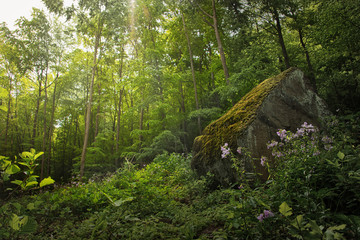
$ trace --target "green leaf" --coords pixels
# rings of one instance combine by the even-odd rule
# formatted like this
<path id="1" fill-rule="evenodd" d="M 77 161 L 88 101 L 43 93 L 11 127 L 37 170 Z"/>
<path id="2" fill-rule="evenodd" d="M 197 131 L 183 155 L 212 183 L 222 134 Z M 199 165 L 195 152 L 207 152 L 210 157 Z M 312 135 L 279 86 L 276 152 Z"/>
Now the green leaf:
<path id="1" fill-rule="evenodd" d="M 320 228 L 317 224 L 316 221 L 312 220 L 311 219 L 307 225 L 305 226 L 310 227 L 311 227 L 312 231 L 310 233 L 311 237 L 312 235 L 311 239 L 321 239 L 322 234 L 322 230 Z"/>
<path id="2" fill-rule="evenodd" d="M 29 169 L 31 166 L 31 165 L 25 162 L 20 162 L 18 163 L 24 166 L 27 166 Z"/>
<path id="3" fill-rule="evenodd" d="M 32 210 L 35 209 L 35 204 L 33 203 L 29 203 L 28 205 L 27 203 L 27 208 L 28 210 Z"/>
<path id="4" fill-rule="evenodd" d="M 39 183 L 36 181 L 30 181 L 32 182 L 27 182 L 25 186 L 25 188 L 29 188 L 33 186 L 35 186 Z"/>
<path id="5" fill-rule="evenodd" d="M 27 216 L 25 216 L 23 220 L 25 221 L 21 221 L 22 227 L 21 225 L 20 234 L 27 234 L 35 232 L 37 228 L 37 223 L 35 219 Z"/>
<path id="6" fill-rule="evenodd" d="M 303 225 L 303 216 L 305 215 L 298 215 L 292 222 L 291 224 L 297 229 L 301 230 Z"/>
<path id="7" fill-rule="evenodd" d="M 343 160 L 345 156 L 345 154 L 339 151 L 337 155 L 340 160 Z"/>
<path id="8" fill-rule="evenodd" d="M 327 228 L 330 230 L 334 230 L 334 231 L 338 230 L 342 230 L 346 228 L 346 224 L 342 224 L 342 225 L 335 226 Z"/>
<path id="9" fill-rule="evenodd" d="M 13 214 L 13 216 L 9 223 L 10 227 L 14 230 L 16 231 L 20 230 L 20 221 L 19 217 L 15 214 Z"/>
<path id="10" fill-rule="evenodd" d="M 35 160 L 40 156 L 44 154 L 44 152 L 40 152 L 38 153 L 34 156 L 34 160 Z"/>
<path id="11" fill-rule="evenodd" d="M 54 183 L 55 181 L 50 177 L 43 179 L 40 183 L 40 187 L 43 187 Z"/>
<path id="12" fill-rule="evenodd" d="M 21 217 L 20 217 L 15 214 L 13 214 L 13 216 L 9 223 L 11 228 L 16 231 L 20 231 L 20 234 L 26 234 L 30 233 L 35 232 L 37 227 L 37 223 L 34 219 L 27 216 Z"/>
<path id="13" fill-rule="evenodd" d="M 233 219 L 235 216 L 234 212 L 229 212 L 227 219 Z"/>
<path id="14" fill-rule="evenodd" d="M 10 182 L 20 186 L 23 182 L 19 180 L 14 180 Z"/>
<path id="15" fill-rule="evenodd" d="M 288 206 L 289 205 L 285 202 L 283 202 L 279 207 L 279 212 L 283 215 L 287 217 L 287 216 L 291 216 L 292 214 L 292 208 Z"/>
<path id="16" fill-rule="evenodd" d="M 118 207 L 122 205 L 123 203 L 133 201 L 134 199 L 134 197 L 129 197 L 125 199 L 120 199 L 116 201 L 115 201 L 113 205 L 116 207 Z"/>
<path id="17" fill-rule="evenodd" d="M 6 173 L 10 175 L 14 174 L 20 171 L 20 169 L 17 165 L 13 164 L 9 166 L 6 168 L 5 174 Z"/>

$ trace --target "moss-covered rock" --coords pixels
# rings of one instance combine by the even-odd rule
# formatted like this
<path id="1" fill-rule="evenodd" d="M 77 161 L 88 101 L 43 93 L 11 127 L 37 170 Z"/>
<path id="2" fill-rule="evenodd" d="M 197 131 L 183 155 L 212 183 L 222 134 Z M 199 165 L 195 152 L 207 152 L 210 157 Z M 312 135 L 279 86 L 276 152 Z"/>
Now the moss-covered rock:
<path id="1" fill-rule="evenodd" d="M 223 185 L 227 185 L 239 180 L 237 175 L 232 167 L 233 163 L 229 158 L 222 159 L 220 147 L 227 143 L 235 155 L 237 147 L 246 147 L 252 154 L 253 159 L 255 159 L 254 163 L 250 163 L 249 159 L 244 158 L 240 159 L 246 170 L 259 172 L 266 176 L 266 172 L 256 160 L 265 155 L 269 156 L 270 154 L 266 146 L 269 140 L 276 138 L 276 131 L 279 129 L 296 130 L 304 121 L 320 127 L 320 120 L 331 113 L 327 110 L 326 105 L 312 89 L 308 81 L 301 70 L 295 68 L 291 68 L 276 76 L 265 80 L 246 95 L 225 114 L 205 128 L 202 135 L 195 139 L 193 147 L 193 155 L 192 166 L 200 175 L 204 175 L 208 172 L 212 173 L 217 181 Z"/>

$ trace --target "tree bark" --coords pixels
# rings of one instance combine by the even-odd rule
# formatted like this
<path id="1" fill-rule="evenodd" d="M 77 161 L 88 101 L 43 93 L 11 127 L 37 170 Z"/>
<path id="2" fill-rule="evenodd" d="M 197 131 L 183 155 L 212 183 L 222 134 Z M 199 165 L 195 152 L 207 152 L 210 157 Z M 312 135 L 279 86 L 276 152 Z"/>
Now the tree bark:
<path id="1" fill-rule="evenodd" d="M 52 145 L 52 137 L 54 129 L 54 119 L 55 111 L 56 105 L 55 107 L 56 101 L 56 93 L 57 85 L 58 73 L 57 76 L 55 80 L 54 87 L 52 102 L 52 106 L 51 117 L 49 125 L 49 131 L 48 129 L 49 134 L 48 141 L 49 145 L 48 146 L 48 153 L 49 153 L 48 157 L 48 161 L 47 163 L 48 167 L 47 171 L 47 175 L 50 176 L 51 169 L 50 164 L 51 155 Z"/>
<path id="2" fill-rule="evenodd" d="M 310 76 L 309 76 L 312 86 L 313 84 L 314 90 L 316 93 L 317 91 L 317 87 L 315 78 L 315 74 L 311 63 L 310 56 L 303 38 L 302 28 L 298 28 L 299 38 L 301 44 L 303 48 L 305 54 Z"/>
<path id="3" fill-rule="evenodd" d="M 197 90 L 197 86 L 195 72 L 193 60 L 192 50 L 191 48 L 190 39 L 187 30 L 185 20 L 183 13 L 181 13 L 184 30 L 187 42 L 188 49 L 190 61 L 191 70 L 195 96 L 196 110 L 199 110 L 199 104 Z M 199 135 L 201 135 L 201 130 L 202 132 L 201 125 L 201 121 L 200 114 L 197 119 L 198 128 L 199 132 Z"/>
<path id="4" fill-rule="evenodd" d="M 101 31 L 97 32 L 95 38 L 94 55 L 93 60 L 92 75 L 90 84 L 89 97 L 89 98 L 86 111 L 85 127 L 84 140 L 81 158 L 80 167 L 80 179 L 81 181 L 84 175 L 85 161 L 86 152 L 88 143 L 90 126 L 91 120 L 91 109 L 93 98 L 93 91 L 96 72 L 97 64 L 97 54 L 100 43 Z"/>
<path id="5" fill-rule="evenodd" d="M 226 84 L 228 85 L 230 84 L 229 79 L 229 74 L 226 62 L 226 59 L 221 39 L 220 34 L 218 27 L 218 22 L 216 12 L 215 0 L 212 0 L 212 5 L 213 15 L 212 17 L 213 21 L 213 25 L 217 42 L 218 44 L 218 48 L 224 73 Z"/>
<path id="6" fill-rule="evenodd" d="M 12 84 L 12 80 L 9 74 L 9 88 L 7 110 L 6 119 L 5 134 L 4 145 L 6 150 L 8 149 L 7 145 L 8 133 L 10 124 L 10 120 L 11 104 L 11 98 Z"/>
<path id="7" fill-rule="evenodd" d="M 101 91 L 101 83 L 98 83 L 98 99 L 97 103 L 98 103 L 96 114 L 95 127 L 95 133 L 94 138 L 96 141 L 96 138 L 98 134 L 99 131 L 100 117 L 101 99 L 100 101 Z"/>
<path id="8" fill-rule="evenodd" d="M 124 90 L 124 86 L 120 91 L 118 106 L 117 113 L 117 118 L 116 135 L 116 154 L 118 154 L 120 141 L 120 137 L 121 115 L 122 103 L 122 99 Z M 115 159 L 115 167 L 117 168 L 119 163 L 119 159 L 117 156 Z"/>
<path id="9" fill-rule="evenodd" d="M 39 84 L 39 88 L 38 92 L 37 103 L 34 116 L 33 127 L 33 132 L 31 140 L 31 144 L 34 148 L 35 146 L 35 139 L 37 135 L 37 124 L 39 111 L 40 105 L 40 100 L 42 91 L 41 86 L 42 88 L 42 82 L 40 79 Z"/>
<path id="10" fill-rule="evenodd" d="M 43 134 L 42 151 L 45 153 L 42 156 L 41 167 L 41 171 L 40 178 L 42 181 L 44 174 L 44 167 L 46 155 L 47 155 L 46 150 L 47 132 L 47 120 L 46 122 L 47 106 L 47 82 L 48 78 L 47 73 L 47 69 L 44 83 L 44 108 L 43 115 L 44 113 L 43 131 L 44 131 Z"/>
<path id="11" fill-rule="evenodd" d="M 276 24 L 276 28 L 279 42 L 280 46 L 281 46 L 282 52 L 284 59 L 285 65 L 287 69 L 291 67 L 290 61 L 285 44 L 283 37 L 281 24 L 280 21 L 279 14 L 276 8 L 274 8 L 273 16 L 274 16 Z"/>

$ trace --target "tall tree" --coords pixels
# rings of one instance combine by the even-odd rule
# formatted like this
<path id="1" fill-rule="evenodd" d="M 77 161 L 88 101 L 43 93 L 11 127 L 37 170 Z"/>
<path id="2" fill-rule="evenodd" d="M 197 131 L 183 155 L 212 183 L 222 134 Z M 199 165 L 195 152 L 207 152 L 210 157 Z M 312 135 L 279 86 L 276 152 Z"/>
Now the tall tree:
<path id="1" fill-rule="evenodd" d="M 211 13 L 209 13 L 200 6 L 200 4 L 196 3 L 196 5 L 204 16 L 203 20 L 210 26 L 213 28 L 218 46 L 218 50 L 220 55 L 222 65 L 224 73 L 225 80 L 227 85 L 229 85 L 230 84 L 228 67 L 226 61 L 226 57 L 224 52 L 222 40 L 220 34 L 219 24 L 215 0 L 211 0 Z M 212 23 L 207 20 L 206 18 L 208 18 L 213 21 L 212 22 Z"/>
<path id="2" fill-rule="evenodd" d="M 197 92 L 197 88 L 195 72 L 194 64 L 193 60 L 193 56 L 191 48 L 191 44 L 187 29 L 184 15 L 182 12 L 181 14 L 183 25 L 184 30 L 187 42 L 188 51 L 189 53 L 191 70 L 193 83 L 194 85 L 195 100 L 196 106 L 196 110 L 200 110 L 198 96 Z M 197 118 L 198 127 L 199 131 L 199 135 L 200 135 L 202 130 L 201 127 L 201 119 L 200 114 Z"/>

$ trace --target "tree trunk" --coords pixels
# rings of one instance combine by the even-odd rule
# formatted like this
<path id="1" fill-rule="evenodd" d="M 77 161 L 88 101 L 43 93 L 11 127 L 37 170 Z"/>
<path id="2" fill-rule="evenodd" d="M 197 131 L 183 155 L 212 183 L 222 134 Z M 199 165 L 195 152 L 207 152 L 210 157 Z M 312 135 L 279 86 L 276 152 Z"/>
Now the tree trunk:
<path id="1" fill-rule="evenodd" d="M 58 74 L 55 80 L 52 102 L 52 106 L 51 117 L 49 125 L 49 131 L 48 129 L 49 134 L 48 141 L 49 145 L 48 146 L 48 154 L 49 152 L 48 159 L 48 164 L 47 162 L 48 167 L 47 171 L 47 175 L 50 176 L 51 169 L 50 164 L 51 155 L 52 147 L 52 137 L 54 129 L 54 118 L 55 110 L 56 96 L 57 82 Z"/>
<path id="2" fill-rule="evenodd" d="M 98 101 L 97 101 L 98 103 L 96 115 L 95 126 L 95 135 L 94 139 L 96 140 L 96 138 L 98 134 L 99 130 L 100 118 L 100 111 L 101 105 L 100 101 L 101 91 L 101 83 L 98 83 Z"/>
<path id="3" fill-rule="evenodd" d="M 180 80 L 180 94 L 181 98 L 180 103 L 180 113 L 181 111 L 183 115 L 182 124 L 182 128 L 184 133 L 183 136 L 184 151 L 187 153 L 187 125 L 185 116 L 186 112 L 185 103 L 185 98 L 183 86 L 182 80 Z"/>
<path id="4" fill-rule="evenodd" d="M 92 75 L 90 84 L 89 97 L 88 104 L 87 104 L 85 124 L 84 140 L 81 158 L 80 167 L 80 179 L 81 181 L 84 175 L 85 161 L 86 152 L 88 143 L 90 126 L 91 120 L 91 107 L 93 99 L 93 91 L 96 72 L 97 64 L 97 54 L 100 42 L 100 38 L 101 36 L 100 32 L 97 32 L 95 38 L 94 56 L 93 60 Z"/>
<path id="5" fill-rule="evenodd" d="M 315 78 L 315 74 L 310 60 L 310 56 L 303 38 L 302 30 L 300 27 L 298 30 L 299 35 L 299 39 L 302 46 L 305 54 L 310 76 L 309 76 L 312 86 L 313 84 L 314 90 L 316 93 L 317 91 L 317 87 Z"/>
<path id="6" fill-rule="evenodd" d="M 197 88 L 195 72 L 193 60 L 192 50 L 191 48 L 190 39 L 187 30 L 185 20 L 183 13 L 181 13 L 183 25 L 184 30 L 187 42 L 188 49 L 190 61 L 191 70 L 195 96 L 196 110 L 199 110 L 199 103 L 198 99 Z M 201 135 L 201 130 L 202 132 L 201 125 L 201 121 L 200 114 L 197 119 L 198 128 L 199 132 L 199 135 Z"/>
<path id="7" fill-rule="evenodd" d="M 283 37 L 281 24 L 280 21 L 279 14 L 277 10 L 278 9 L 274 9 L 273 15 L 275 19 L 276 24 L 276 28 L 278 37 L 279 43 L 281 47 L 283 56 L 284 58 L 285 64 L 287 69 L 291 67 L 290 62 L 290 61 L 285 44 Z"/>
<path id="8" fill-rule="evenodd" d="M 47 155 L 46 150 L 47 131 L 47 123 L 46 119 L 47 109 L 47 82 L 48 78 L 47 73 L 47 69 L 44 83 L 44 108 L 43 115 L 44 113 L 43 131 L 44 131 L 43 134 L 42 151 L 45 153 L 42 156 L 41 167 L 41 171 L 40 178 L 42 181 L 44 174 L 44 167 L 46 155 Z"/>
<path id="9" fill-rule="evenodd" d="M 141 106 L 140 113 L 139 127 L 140 133 L 139 138 L 140 144 L 139 148 L 141 148 L 143 140 L 145 139 L 143 139 L 143 135 L 141 133 L 142 129 L 143 131 L 143 126 L 144 112 L 144 108 L 145 107 Z M 143 91 L 141 91 L 141 95 L 143 96 Z M 144 103 L 144 97 L 142 100 L 142 103 Z"/>
<path id="10" fill-rule="evenodd" d="M 218 28 L 218 24 L 216 12 L 215 0 L 212 0 L 213 20 L 213 25 L 217 42 L 218 44 L 218 48 L 221 59 L 221 61 L 223 68 L 226 84 L 228 85 L 230 84 L 229 79 L 229 74 L 226 62 L 225 54 L 224 52 L 222 43 L 219 30 Z"/>
<path id="11" fill-rule="evenodd" d="M 40 101 L 41 95 L 42 89 L 41 91 L 42 83 L 40 79 L 39 84 L 39 88 L 38 92 L 37 103 L 34 116 L 33 127 L 33 132 L 31 140 L 31 144 L 34 148 L 35 146 L 35 139 L 37 135 L 37 126 L 38 116 L 40 105 Z"/>
<path id="12" fill-rule="evenodd" d="M 118 106 L 117 113 L 117 118 L 116 135 L 116 154 L 118 154 L 119 149 L 120 137 L 121 115 L 122 103 L 122 99 L 124 90 L 124 86 L 120 91 Z M 119 162 L 119 158 L 117 156 L 115 159 L 115 165 L 117 169 L 118 167 Z"/>
<path id="13" fill-rule="evenodd" d="M 10 125 L 10 121 L 11 105 L 11 99 L 12 84 L 12 80 L 10 76 L 9 77 L 9 85 L 8 102 L 6 120 L 5 133 L 5 135 L 4 144 L 6 152 L 8 149 L 7 143 L 8 139 L 8 133 Z"/>

